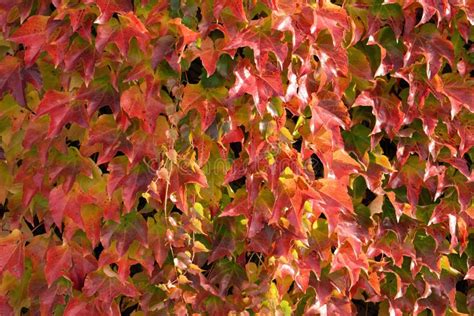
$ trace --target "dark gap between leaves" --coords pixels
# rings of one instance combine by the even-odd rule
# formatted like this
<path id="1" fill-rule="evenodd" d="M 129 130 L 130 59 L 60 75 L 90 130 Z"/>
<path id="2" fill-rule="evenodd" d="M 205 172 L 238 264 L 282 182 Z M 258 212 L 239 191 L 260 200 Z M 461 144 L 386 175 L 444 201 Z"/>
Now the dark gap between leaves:
<path id="1" fill-rule="evenodd" d="M 239 158 L 242 150 L 242 146 L 241 142 L 232 142 L 231 144 L 230 142 L 230 147 L 233 153 L 235 158 Z"/>
<path id="2" fill-rule="evenodd" d="M 245 187 L 246 183 L 246 177 L 244 176 L 229 183 L 230 186 L 234 192 L 243 187 Z"/>
<path id="3" fill-rule="evenodd" d="M 441 72 L 443 74 L 452 73 L 452 69 L 450 65 L 448 64 L 450 63 L 446 63 Z"/>
<path id="4" fill-rule="evenodd" d="M 188 70 L 183 74 L 182 79 L 182 83 L 196 84 L 200 82 L 203 72 L 204 69 L 200 58 L 197 58 L 192 61 L 190 66 Z"/>
<path id="5" fill-rule="evenodd" d="M 104 249 L 102 244 L 99 242 L 97 246 L 93 249 L 93 253 L 94 257 L 98 260 L 100 257 L 100 256 Z"/>
<path id="6" fill-rule="evenodd" d="M 102 115 L 113 114 L 113 112 L 110 106 L 106 105 L 102 106 L 101 106 L 98 111 L 100 117 L 101 114 Z"/>
<path id="7" fill-rule="evenodd" d="M 465 153 L 463 156 L 464 159 L 466 160 L 469 171 L 472 172 L 473 168 L 473 162 L 468 154 L 469 153 Z"/>
<path id="8" fill-rule="evenodd" d="M 147 200 L 144 197 L 140 196 L 138 202 L 137 211 L 139 211 L 143 209 L 146 205 L 147 204 Z"/>
<path id="9" fill-rule="evenodd" d="M 217 29 L 215 29 L 210 32 L 208 36 L 214 41 L 218 39 L 223 38 L 225 37 L 223 32 Z"/>
<path id="10" fill-rule="evenodd" d="M 80 149 L 81 146 L 79 141 L 77 140 L 70 140 L 66 138 L 66 145 L 69 147 L 73 147 L 79 149 Z"/>
<path id="11" fill-rule="evenodd" d="M 463 293 L 463 294 L 467 295 L 470 287 L 469 286 L 469 281 L 467 280 L 461 279 L 463 280 L 459 280 L 456 284 L 456 291 L 459 292 Z"/>
<path id="12" fill-rule="evenodd" d="M 362 201 L 362 204 L 366 206 L 367 206 L 378 196 L 371 191 L 372 190 L 366 189 L 365 192 L 364 197 Z"/>
<path id="13" fill-rule="evenodd" d="M 302 143 L 302 139 L 301 138 L 297 139 L 297 140 L 293 142 L 292 147 L 299 152 L 301 151 Z"/>
<path id="14" fill-rule="evenodd" d="M 104 174 L 108 173 L 108 163 L 104 163 L 99 165 L 98 166 L 101 171 L 103 175 Z"/>
<path id="15" fill-rule="evenodd" d="M 313 153 L 311 156 L 311 164 L 313 169 L 314 175 L 316 179 L 319 179 L 324 177 L 324 168 L 323 164 L 317 155 Z"/>
<path id="16" fill-rule="evenodd" d="M 134 304 L 134 305 L 128 307 L 121 312 L 121 315 L 124 316 L 128 316 L 132 314 L 133 312 L 137 311 L 138 307 L 138 304 Z"/>
<path id="17" fill-rule="evenodd" d="M 134 264 L 130 266 L 130 276 L 132 277 L 136 274 L 141 273 L 139 272 L 143 272 L 143 267 L 139 264 Z"/>
<path id="18" fill-rule="evenodd" d="M 357 315 L 371 316 L 375 316 L 379 315 L 379 303 L 367 302 L 366 302 L 362 300 L 357 300 L 353 299 L 352 302 L 356 307 L 357 309 Z"/>
<path id="19" fill-rule="evenodd" d="M 177 205 L 173 205 L 173 207 L 170 213 L 172 213 L 183 214 L 183 213 L 180 209 L 175 206 Z"/>
<path id="20" fill-rule="evenodd" d="M 8 206 L 8 200 L 7 198 L 3 204 L 0 204 L 0 218 L 3 218 L 4 214 L 8 212 L 9 212 L 8 208 L 7 204 Z"/>
<path id="21" fill-rule="evenodd" d="M 383 137 L 380 141 L 380 143 L 379 143 L 383 151 L 385 156 L 390 160 L 394 160 L 392 159 L 395 158 L 397 150 L 397 147 L 395 143 L 389 139 L 385 137 Z"/>

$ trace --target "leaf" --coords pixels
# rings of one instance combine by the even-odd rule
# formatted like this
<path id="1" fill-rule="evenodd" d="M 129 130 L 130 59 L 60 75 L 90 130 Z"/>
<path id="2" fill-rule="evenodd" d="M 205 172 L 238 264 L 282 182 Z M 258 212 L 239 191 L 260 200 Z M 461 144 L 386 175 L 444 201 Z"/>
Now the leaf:
<path id="1" fill-rule="evenodd" d="M 21 63 L 19 59 L 12 56 L 5 56 L 2 61 L 0 65 L 0 93 L 2 96 L 5 91 L 9 91 L 13 95 L 15 99 L 21 106 L 26 107 L 25 87 L 25 83 L 23 78 L 22 71 Z"/>
<path id="2" fill-rule="evenodd" d="M 22 234 L 19 230 L 15 229 L 8 235 L 0 238 L 0 275 L 5 271 L 9 271 L 12 275 L 18 278 L 22 277 L 24 270 L 24 247 Z"/>
<path id="3" fill-rule="evenodd" d="M 423 185 L 423 177 L 425 170 L 425 162 L 418 157 L 412 155 L 402 167 L 399 173 L 391 179 L 390 184 L 398 186 L 401 184 L 405 185 L 407 189 L 407 198 L 410 204 L 413 206 L 417 205 L 422 185 Z"/>
<path id="4" fill-rule="evenodd" d="M 150 40 L 149 32 L 143 23 L 131 12 L 122 12 L 123 14 L 119 15 L 119 24 L 114 19 L 107 24 L 102 23 L 104 19 L 102 16 L 98 18 L 98 23 L 103 25 L 98 26 L 98 33 L 95 45 L 97 51 L 102 52 L 105 46 L 110 42 L 115 44 L 118 48 L 123 57 L 128 55 L 130 43 L 133 38 L 135 38 L 141 50 L 145 51 Z M 129 0 L 117 0 L 120 1 L 124 1 L 129 3 Z M 102 0 L 105 1 L 118 1 L 116 0 Z"/>
<path id="5" fill-rule="evenodd" d="M 357 283 L 359 279 L 361 270 L 367 271 L 368 265 L 367 259 L 363 253 L 359 254 L 355 254 L 355 253 L 351 246 L 347 243 L 343 244 L 336 250 L 332 264 L 331 269 L 332 272 L 342 268 L 346 268 L 348 270 L 351 282 L 351 287 Z"/>
<path id="6" fill-rule="evenodd" d="M 371 70 L 369 61 L 367 57 L 363 52 L 358 49 L 351 47 L 348 51 L 349 72 L 354 75 L 362 79 L 371 80 L 373 76 Z"/>
<path id="7" fill-rule="evenodd" d="M 8 302 L 8 301 L 7 297 L 3 296 L 0 296 L 0 313 L 3 315 L 10 315 L 14 314 L 14 310 L 13 309 Z"/>
<path id="8" fill-rule="evenodd" d="M 156 121 L 160 113 L 162 113 L 164 109 L 164 104 L 157 99 L 151 97 L 149 98 L 144 96 L 139 87 L 133 85 L 131 88 L 123 92 L 121 96 L 120 103 L 123 110 L 128 114 L 130 118 L 138 118 L 142 122 L 144 130 L 152 135 L 156 127 Z"/>
<path id="9" fill-rule="evenodd" d="M 183 52 L 185 46 L 195 41 L 199 38 L 199 33 L 196 32 L 192 30 L 185 25 L 181 19 L 177 18 L 170 21 L 170 24 L 176 26 L 180 39 L 177 46 L 177 52 L 179 53 Z"/>
<path id="10" fill-rule="evenodd" d="M 50 124 L 48 132 L 48 137 L 55 137 L 60 133 L 65 124 L 72 122 L 76 123 L 84 128 L 88 127 L 88 123 L 86 111 L 84 107 L 81 103 L 77 104 L 74 102 L 74 98 L 70 93 L 51 90 L 46 93 L 38 106 L 37 115 L 39 117 L 48 113 L 50 117 Z"/>
<path id="11" fill-rule="evenodd" d="M 247 21 L 246 13 L 245 13 L 242 0 L 238 0 L 234 1 L 230 0 L 217 0 L 214 4 L 213 9 L 213 13 L 215 18 L 219 18 L 223 10 L 228 9 L 232 12 L 233 15 L 241 21 Z"/>
<path id="12" fill-rule="evenodd" d="M 49 248 L 46 254 L 46 263 L 44 271 L 48 286 L 51 286 L 54 281 L 63 276 L 67 276 L 72 266 L 72 258 L 70 250 L 68 244 L 64 244 L 60 246 L 56 246 Z"/>
<path id="13" fill-rule="evenodd" d="M 152 248 L 155 259 L 159 266 L 162 267 L 168 255 L 170 248 L 170 246 L 166 244 L 166 224 L 161 216 L 155 216 L 155 219 L 149 218 L 147 220 L 148 234 L 147 238 L 149 246 Z"/>
<path id="14" fill-rule="evenodd" d="M 64 311 L 64 315 L 67 316 L 77 316 L 81 315 L 81 313 L 87 312 L 91 315 L 94 315 L 95 310 L 94 309 L 89 302 L 85 300 L 81 300 L 75 297 L 72 297 L 68 302 Z"/>
<path id="15" fill-rule="evenodd" d="M 471 112 L 474 112 L 474 80 L 464 80 L 460 77 L 455 76 L 454 74 L 446 74 L 442 76 L 442 90 L 445 95 L 449 98 L 452 107 L 451 112 L 451 116 L 454 117 L 460 111 L 463 106 Z"/>
<path id="16" fill-rule="evenodd" d="M 370 130 L 366 127 L 358 124 L 352 127 L 350 131 L 343 131 L 342 133 L 346 146 L 346 150 L 356 153 L 360 160 L 362 159 L 367 151 L 370 147 L 370 137 L 369 139 Z"/>
<path id="17" fill-rule="evenodd" d="M 432 271 L 439 272 L 440 270 L 439 256 L 436 250 L 437 246 L 435 240 L 430 236 L 425 235 L 419 232 L 415 237 L 413 243 L 416 250 L 417 256 L 421 258 L 423 264 L 429 267 Z"/>
<path id="18" fill-rule="evenodd" d="M 265 111 L 269 99 L 274 96 L 283 96 L 283 89 L 280 77 L 280 73 L 275 69 L 270 68 L 260 74 L 255 71 L 248 61 L 239 63 L 235 71 L 236 80 L 234 86 L 229 91 L 229 98 L 233 99 L 241 96 L 246 93 L 252 95 L 254 103 L 258 111 L 262 116 Z"/>
<path id="19" fill-rule="evenodd" d="M 138 165 L 132 168 L 129 165 L 125 157 L 117 157 L 112 160 L 109 166 L 110 175 L 107 184 L 107 192 L 110 198 L 117 188 L 122 187 L 122 195 L 124 204 L 127 211 L 130 211 L 135 203 L 138 194 L 146 191 L 147 187 L 151 183 L 153 176 L 149 169 L 143 165 Z"/>
<path id="20" fill-rule="evenodd" d="M 101 271 L 97 271 L 89 274 L 86 278 L 84 285 L 83 292 L 85 296 L 89 297 L 96 294 L 98 298 L 102 301 L 108 306 L 112 303 L 113 299 L 120 295 L 131 297 L 137 297 L 140 293 L 131 283 L 127 282 L 122 283 L 114 272 L 107 268 L 105 268 L 103 272 Z"/>
<path id="21" fill-rule="evenodd" d="M 309 7 L 305 7 L 302 14 L 307 20 L 311 22 L 309 30 L 310 34 L 319 34 L 321 31 L 326 30 L 331 34 L 334 46 L 336 47 L 340 45 L 343 39 L 344 35 L 349 29 L 349 24 L 346 12 L 340 7 L 331 3 L 325 3 L 324 6 L 315 10 Z"/>
<path id="22" fill-rule="evenodd" d="M 81 216 L 85 231 L 88 237 L 91 241 L 94 248 L 99 242 L 100 237 L 100 233 L 102 214 L 102 210 L 98 207 L 94 205 L 89 204 L 81 206 Z"/>
<path id="23" fill-rule="evenodd" d="M 138 165 L 129 172 L 123 183 L 123 198 L 125 207 L 129 212 L 135 203 L 138 194 L 145 192 L 153 177 L 153 175 L 147 167 L 142 165 Z"/>
<path id="24" fill-rule="evenodd" d="M 101 115 L 94 123 L 89 130 L 87 141 L 84 141 L 83 146 L 81 146 L 81 152 L 84 156 L 88 156 L 97 151 L 98 153 L 97 164 L 102 164 L 111 161 L 118 151 L 121 151 L 129 155 L 131 145 L 124 134 L 118 130 L 117 132 L 118 126 L 112 115 Z"/>
<path id="25" fill-rule="evenodd" d="M 392 94 L 388 94 L 387 90 L 387 83 L 379 79 L 375 88 L 370 91 L 363 91 L 356 99 L 353 106 L 372 106 L 372 111 L 377 120 L 376 119 L 376 124 L 371 134 L 373 135 L 382 131 L 386 132 L 390 138 L 393 138 L 402 126 L 404 115 L 401 109 L 401 101 Z"/>
<path id="26" fill-rule="evenodd" d="M 143 217 L 135 212 L 132 212 L 122 216 L 119 223 L 109 221 L 102 227 L 100 240 L 105 249 L 109 247 L 112 242 L 116 242 L 117 251 L 122 257 L 129 248 L 133 241 L 136 241 L 143 245 L 147 245 L 147 225 Z"/>
<path id="27" fill-rule="evenodd" d="M 464 278 L 466 280 L 474 280 L 474 267 L 470 267 L 468 272 L 466 274 Z"/>
<path id="28" fill-rule="evenodd" d="M 232 51 L 241 47 L 248 47 L 252 49 L 254 53 L 254 58 L 257 70 L 262 71 L 264 68 L 268 53 L 273 53 L 277 59 L 277 60 L 281 68 L 285 60 L 288 52 L 288 48 L 285 44 L 280 42 L 282 35 L 270 34 L 264 31 L 264 26 L 261 27 L 250 27 L 235 36 L 223 49 L 228 51 Z"/>
<path id="29" fill-rule="evenodd" d="M 38 57 L 42 49 L 46 43 L 48 37 L 47 32 L 47 28 L 49 17 L 41 15 L 35 15 L 28 18 L 26 22 L 10 37 L 10 40 L 14 42 L 23 44 L 27 48 L 25 54 L 25 62 L 26 66 L 31 66 Z"/>
<path id="30" fill-rule="evenodd" d="M 211 38 L 205 38 L 201 43 L 200 49 L 195 53 L 200 58 L 205 69 L 208 77 L 213 75 L 215 73 L 217 65 L 219 58 L 224 52 L 221 50 L 222 46 L 222 41 L 218 41 L 214 42 Z"/>
<path id="31" fill-rule="evenodd" d="M 327 91 L 321 91 L 320 93 L 312 95 L 311 106 L 312 114 L 311 123 L 311 128 L 317 130 L 322 124 L 329 130 L 339 127 L 346 129 L 350 126 L 350 117 L 347 109 L 340 98 L 334 93 Z"/>
<path id="32" fill-rule="evenodd" d="M 290 1 L 66 0 L 0 0 L 0 252 L 0 314 L 83 315 L 160 314 L 254 314 L 349 315 L 377 309 L 381 315 L 444 314 L 473 314 L 474 302 L 466 289 L 474 280 L 472 268 L 473 249 L 474 136 L 472 23 L 474 16 L 470 1 Z"/>
<path id="33" fill-rule="evenodd" d="M 344 187 L 339 181 L 332 179 L 321 179 L 317 181 L 321 186 L 318 190 L 321 195 L 323 203 L 329 207 L 335 207 L 347 210 L 347 211 L 352 212 L 353 208 L 351 199 L 347 192 L 347 188 Z"/>
<path id="34" fill-rule="evenodd" d="M 202 171 L 197 165 L 194 161 L 182 161 L 179 168 L 174 168 L 171 173 L 170 178 L 169 193 L 175 195 L 176 199 L 175 203 L 178 208 L 185 210 L 187 210 L 186 185 L 190 183 L 198 184 L 200 187 L 207 188 L 208 186 L 207 178 Z"/>
<path id="35" fill-rule="evenodd" d="M 221 104 L 226 94 L 225 88 L 205 89 L 200 84 L 194 85 L 189 83 L 184 89 L 183 93 L 184 93 L 183 99 L 181 105 L 183 111 L 187 112 L 194 109 L 200 113 L 201 119 L 201 127 L 202 131 L 206 131 L 207 129 L 212 123 L 214 121 L 217 109 Z"/>
<path id="36" fill-rule="evenodd" d="M 85 204 L 92 203 L 96 201 L 93 196 L 88 195 L 79 188 L 75 186 L 70 192 L 65 192 L 63 186 L 59 186 L 52 189 L 49 194 L 49 201 L 51 213 L 53 220 L 57 227 L 61 227 L 61 224 L 65 215 L 73 219 L 75 223 L 82 227 L 83 225 L 80 213 L 81 206 Z"/>
<path id="37" fill-rule="evenodd" d="M 112 16 L 113 14 L 118 13 L 123 14 L 133 10 L 132 4 L 130 0 L 96 0 L 95 3 L 99 8 L 101 15 L 96 19 L 95 23 L 102 24 L 106 23 Z M 86 2 L 94 3 L 92 1 L 88 0 Z"/>
<path id="38" fill-rule="evenodd" d="M 404 64 L 407 65 L 413 63 L 416 58 L 420 56 L 424 56 L 426 60 L 426 70 L 427 76 L 430 80 L 438 73 L 441 67 L 441 57 L 447 60 L 449 64 L 454 64 L 454 51 L 452 43 L 440 35 L 433 24 L 427 24 L 422 26 L 419 32 L 407 37 L 408 51 L 405 55 L 404 60 Z"/>

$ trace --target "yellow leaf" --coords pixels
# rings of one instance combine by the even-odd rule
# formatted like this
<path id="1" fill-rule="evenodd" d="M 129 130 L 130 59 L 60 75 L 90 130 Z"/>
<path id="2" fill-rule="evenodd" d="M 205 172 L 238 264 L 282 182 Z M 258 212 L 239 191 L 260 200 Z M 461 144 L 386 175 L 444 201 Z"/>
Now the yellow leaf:
<path id="1" fill-rule="evenodd" d="M 204 244 L 199 241 L 194 241 L 193 247 L 193 251 L 196 252 L 208 252 L 209 250 Z"/>

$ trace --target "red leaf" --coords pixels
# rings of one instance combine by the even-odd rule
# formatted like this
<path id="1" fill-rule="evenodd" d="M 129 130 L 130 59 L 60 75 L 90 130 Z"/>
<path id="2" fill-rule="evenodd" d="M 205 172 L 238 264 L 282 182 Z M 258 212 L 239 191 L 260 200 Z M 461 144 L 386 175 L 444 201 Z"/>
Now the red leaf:
<path id="1" fill-rule="evenodd" d="M 98 0 L 94 1 L 88 0 L 85 2 L 91 4 L 96 3 L 100 10 L 100 15 L 95 22 L 99 24 L 103 24 L 107 22 L 111 18 L 113 14 L 118 13 L 122 14 L 127 12 L 132 11 L 133 7 L 130 0 Z"/>
<path id="2" fill-rule="evenodd" d="M 27 48 L 25 54 L 25 64 L 30 67 L 36 59 L 40 53 L 43 47 L 46 43 L 48 37 L 47 32 L 47 25 L 49 18 L 48 16 L 36 15 L 31 17 L 9 38 L 14 42 L 23 44 Z"/>
<path id="3" fill-rule="evenodd" d="M 223 98 L 224 94 L 219 92 L 211 91 L 203 89 L 201 85 L 197 84 L 197 85 L 188 84 L 183 90 L 183 99 L 181 105 L 183 111 L 187 112 L 192 109 L 197 110 L 201 117 L 201 127 L 202 131 L 206 131 L 209 126 L 211 125 L 215 118 L 217 107 L 221 104 L 219 99 Z"/>
<path id="4" fill-rule="evenodd" d="M 353 106 L 372 106 L 373 110 L 372 111 L 377 120 L 372 134 L 373 135 L 385 130 L 389 137 L 393 138 L 400 128 L 403 122 L 404 116 L 400 109 L 401 105 L 401 101 L 395 96 L 386 92 L 386 84 L 384 81 L 378 80 L 375 90 L 369 91 L 365 90 L 356 99 Z"/>
<path id="5" fill-rule="evenodd" d="M 97 160 L 97 164 L 101 164 L 109 162 L 119 150 L 127 154 L 129 153 L 130 144 L 123 133 L 117 131 L 118 127 L 112 115 L 101 115 L 89 129 L 88 141 L 84 143 L 80 150 L 84 156 L 89 156 L 97 150 L 99 154 Z"/>
<path id="6" fill-rule="evenodd" d="M 407 196 L 408 200 L 413 207 L 417 206 L 418 199 L 423 183 L 424 176 L 425 170 L 425 162 L 418 157 L 412 155 L 407 161 L 401 168 L 400 172 L 394 174 L 390 180 L 389 185 L 394 188 L 405 185 L 407 189 Z"/>
<path id="7" fill-rule="evenodd" d="M 63 220 L 64 214 L 74 220 L 74 222 L 82 228 L 83 226 L 82 220 L 80 214 L 80 210 L 82 205 L 96 202 L 93 196 L 84 193 L 80 188 L 75 187 L 69 192 L 65 192 L 63 186 L 59 186 L 52 189 L 49 195 L 49 208 L 50 208 L 52 217 L 56 226 L 60 228 Z"/>
<path id="8" fill-rule="evenodd" d="M 2 59 L 2 63 L 0 63 L 0 95 L 7 91 L 11 92 L 15 99 L 21 106 L 26 107 L 25 91 L 24 93 L 25 85 L 21 71 L 21 62 L 15 57 L 7 55 Z"/>
<path id="9" fill-rule="evenodd" d="M 155 216 L 155 219 L 148 218 L 147 224 L 148 230 L 148 243 L 153 251 L 154 257 L 159 266 L 162 267 L 168 255 L 170 248 L 170 246 L 166 244 L 166 224 L 161 216 Z"/>
<path id="10" fill-rule="evenodd" d="M 206 177 L 202 171 L 195 162 L 191 161 L 187 162 L 183 161 L 179 167 L 180 168 L 174 168 L 170 176 L 170 180 L 169 193 L 176 195 L 176 206 L 181 209 L 187 210 L 186 188 L 186 184 L 192 183 L 197 184 L 204 188 L 208 187 L 208 185 Z"/>
<path id="11" fill-rule="evenodd" d="M 196 32 L 190 29 L 185 25 L 183 24 L 181 19 L 179 18 L 175 18 L 177 19 L 170 20 L 169 23 L 176 26 L 179 36 L 177 45 L 176 50 L 178 54 L 181 54 L 186 46 L 187 45 L 195 41 L 199 38 L 199 33 Z"/>
<path id="12" fill-rule="evenodd" d="M 110 198 L 114 191 L 122 185 L 125 178 L 127 174 L 128 163 L 125 157 L 117 157 L 110 162 L 108 166 L 109 176 L 107 182 L 107 192 Z"/>
<path id="13" fill-rule="evenodd" d="M 218 0 L 214 2 L 213 10 L 214 18 L 218 19 L 221 14 L 222 10 L 229 9 L 232 13 L 233 15 L 241 21 L 247 21 L 247 18 L 244 9 L 242 0 Z"/>
<path id="14" fill-rule="evenodd" d="M 238 191 L 235 198 L 234 198 L 232 202 L 227 205 L 223 211 L 219 216 L 234 216 L 245 215 L 248 219 L 250 212 L 250 205 L 247 194 L 246 195 L 244 191 Z"/>
<path id="15" fill-rule="evenodd" d="M 433 78 L 439 71 L 441 66 L 441 58 L 446 59 L 452 66 L 454 62 L 454 51 L 453 44 L 439 34 L 436 28 L 433 24 L 427 24 L 422 26 L 419 32 L 412 35 L 407 36 L 408 51 L 405 55 L 404 61 L 405 65 L 413 64 L 417 57 L 421 56 L 425 57 L 427 66 L 427 75 L 429 79 Z"/>
<path id="16" fill-rule="evenodd" d="M 223 48 L 224 50 L 231 51 L 241 47 L 249 47 L 253 50 L 255 62 L 258 70 L 260 71 L 264 69 L 268 53 L 273 53 L 277 59 L 280 67 L 282 67 L 288 52 L 288 48 L 285 44 L 281 42 L 283 34 L 274 35 L 268 34 L 256 27 L 250 27 L 233 37 L 229 44 Z"/>
<path id="17" fill-rule="evenodd" d="M 92 304 L 90 304 L 90 301 L 80 300 L 79 298 L 73 297 L 68 301 L 68 303 L 64 311 L 64 316 L 81 316 L 85 314 L 83 313 L 87 313 L 87 315 L 94 316 L 99 315 Z"/>
<path id="18" fill-rule="evenodd" d="M 151 134 L 154 132 L 156 125 L 156 121 L 160 113 L 162 113 L 164 109 L 164 105 L 158 100 L 152 97 L 148 98 L 141 92 L 139 87 L 133 85 L 131 88 L 123 92 L 120 100 L 120 104 L 123 110 L 128 114 L 130 118 L 138 118 L 142 122 L 145 131 Z"/>
<path id="19" fill-rule="evenodd" d="M 81 217 L 84 227 L 84 229 L 88 237 L 91 242 L 93 247 L 96 247 L 99 241 L 100 235 L 100 231 L 102 216 L 102 209 L 96 206 L 91 204 L 81 206 Z"/>
<path id="20" fill-rule="evenodd" d="M 213 42 L 213 40 L 207 37 L 202 40 L 200 48 L 196 53 L 197 56 L 199 56 L 206 71 L 208 77 L 213 75 L 216 69 L 217 62 L 221 54 L 223 54 L 222 50 L 218 49 L 216 46 L 223 41 L 219 41 Z"/>
<path id="21" fill-rule="evenodd" d="M 335 93 L 328 91 L 321 91 L 320 93 L 312 95 L 311 106 L 312 115 L 311 122 L 311 127 L 315 132 L 322 125 L 326 126 L 329 130 L 340 127 L 344 129 L 348 129 L 351 121 L 347 108 L 339 97 Z"/>
<path id="22" fill-rule="evenodd" d="M 126 157 L 117 157 L 109 163 L 109 171 L 110 173 L 107 184 L 107 191 L 110 198 L 113 192 L 119 187 L 123 188 L 122 194 L 124 203 L 127 211 L 131 211 L 136 199 L 137 193 L 145 192 L 148 186 L 151 182 L 153 178 L 153 175 L 149 169 L 145 166 L 139 165 L 130 169 Z"/>
<path id="23" fill-rule="evenodd" d="M 13 309 L 8 302 L 8 298 L 2 295 L 1 297 L 0 295 L 0 314 L 3 315 L 14 315 L 14 311 Z"/>
<path id="24" fill-rule="evenodd" d="M 23 273 L 24 267 L 24 247 L 22 235 L 19 230 L 15 229 L 7 236 L 0 238 L 0 275 L 5 271 L 9 271 L 13 275 L 18 278 L 21 278 Z"/>
<path id="25" fill-rule="evenodd" d="M 116 242 L 117 250 L 120 256 L 123 256 L 133 241 L 137 240 L 141 244 L 147 247 L 147 224 L 141 215 L 135 212 L 131 212 L 121 218 L 120 223 L 112 222 L 108 222 L 102 227 L 101 242 L 104 248 L 108 248 L 113 240 Z"/>
<path id="26" fill-rule="evenodd" d="M 317 191 L 321 194 L 322 200 L 324 204 L 328 207 L 333 208 L 333 207 L 352 212 L 353 208 L 352 201 L 347 191 L 347 187 L 346 187 L 338 181 L 333 179 L 321 179 L 316 182 L 322 185 Z"/>
<path id="27" fill-rule="evenodd" d="M 464 278 L 466 280 L 474 280 L 474 267 L 470 267 L 468 272 L 466 274 Z"/>
<path id="28" fill-rule="evenodd" d="M 305 19 L 312 24 L 309 24 L 310 28 L 303 31 L 307 34 L 318 34 L 324 30 L 328 30 L 332 37 L 334 46 L 337 47 L 341 44 L 345 33 L 349 30 L 349 21 L 345 10 L 339 6 L 328 2 L 325 2 L 323 7 L 314 9 L 308 6 L 303 9 L 301 14 L 303 19 Z"/>
<path id="29" fill-rule="evenodd" d="M 284 94 L 280 74 L 274 67 L 267 65 L 267 69 L 265 69 L 263 73 L 258 73 L 250 64 L 248 60 L 244 60 L 237 65 L 235 72 L 236 80 L 234 86 L 229 91 L 229 95 L 230 99 L 242 96 L 247 93 L 253 96 L 254 104 L 261 115 L 265 112 L 267 104 L 270 98 L 274 96 L 283 96 Z"/>
<path id="30" fill-rule="evenodd" d="M 463 106 L 471 112 L 474 112 L 474 80 L 464 80 L 460 77 L 453 74 L 446 74 L 442 76 L 442 90 L 449 99 L 452 107 L 451 112 L 452 117 L 459 113 Z"/>
<path id="31" fill-rule="evenodd" d="M 71 252 L 67 243 L 62 245 L 49 248 L 46 254 L 46 264 L 44 270 L 45 275 L 48 285 L 51 286 L 53 282 L 62 276 L 67 276 L 72 266 L 72 259 Z"/>
<path id="32" fill-rule="evenodd" d="M 74 122 L 85 128 L 88 127 L 88 121 L 85 107 L 80 103 L 75 105 L 74 98 L 70 93 L 51 90 L 46 93 L 38 106 L 37 115 L 40 116 L 47 114 L 50 116 L 50 126 L 48 132 L 48 137 L 53 137 L 58 135 L 66 123 Z"/>
<path id="33" fill-rule="evenodd" d="M 368 267 L 368 263 L 367 258 L 364 253 L 357 254 L 354 250 L 348 243 L 345 243 L 336 250 L 332 264 L 331 268 L 331 272 L 335 271 L 342 268 L 346 268 L 348 270 L 351 281 L 351 287 L 355 285 L 358 282 L 361 270 L 367 271 Z"/>
<path id="34" fill-rule="evenodd" d="M 130 171 L 127 176 L 124 180 L 123 185 L 123 198 L 125 207 L 127 211 L 131 210 L 137 198 L 137 194 L 145 192 L 148 186 L 151 182 L 154 176 L 152 172 L 146 166 L 140 165 Z"/>
<path id="35" fill-rule="evenodd" d="M 98 298 L 106 305 L 112 304 L 113 299 L 120 295 L 131 297 L 137 297 L 140 293 L 134 286 L 134 285 L 128 282 L 123 283 L 119 280 L 118 275 L 109 268 L 105 268 L 104 272 L 98 271 L 89 274 L 86 278 L 83 290 L 84 295 L 89 297 L 97 293 Z"/>
<path id="36" fill-rule="evenodd" d="M 108 43 L 113 43 L 118 47 L 121 54 L 126 57 L 128 53 L 130 42 L 133 38 L 135 38 L 141 50 L 146 51 L 150 38 L 148 31 L 141 21 L 135 16 L 133 12 L 129 12 L 119 16 L 120 23 L 111 23 L 99 26 L 95 46 L 100 53 Z"/>

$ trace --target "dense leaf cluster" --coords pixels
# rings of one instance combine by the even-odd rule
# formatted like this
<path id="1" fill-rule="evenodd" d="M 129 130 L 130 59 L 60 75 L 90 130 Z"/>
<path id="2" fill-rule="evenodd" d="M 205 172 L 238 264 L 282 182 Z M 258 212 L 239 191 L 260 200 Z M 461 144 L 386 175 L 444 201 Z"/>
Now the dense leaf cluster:
<path id="1" fill-rule="evenodd" d="M 349 0 L 345 1 L 259 0 L 7 0 L 0 2 L 0 302 L 0 315 L 148 315 L 205 313 L 209 315 L 255 315 L 348 315 L 352 314 L 411 315 L 474 314 L 474 175 L 471 164 L 474 158 L 474 2 L 467 0 Z"/>

